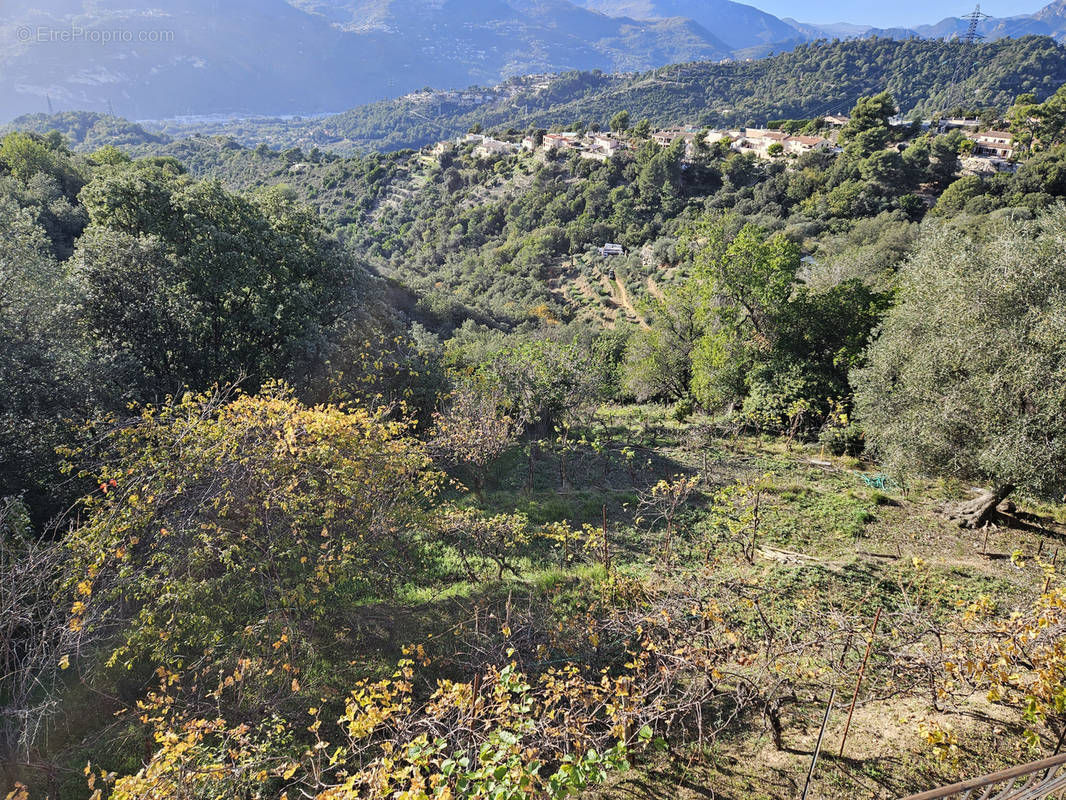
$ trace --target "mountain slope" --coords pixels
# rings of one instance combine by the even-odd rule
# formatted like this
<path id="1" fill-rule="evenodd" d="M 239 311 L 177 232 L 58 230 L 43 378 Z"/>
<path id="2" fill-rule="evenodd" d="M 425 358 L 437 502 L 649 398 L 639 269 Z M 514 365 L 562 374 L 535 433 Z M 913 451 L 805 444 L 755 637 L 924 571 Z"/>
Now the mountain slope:
<path id="1" fill-rule="evenodd" d="M 0 34 L 6 46 L 0 49 L 0 116 L 26 110 L 43 111 L 49 98 L 57 108 L 105 110 L 110 102 L 117 113 L 133 117 L 236 111 L 277 113 L 300 108 L 324 110 L 346 106 L 338 92 L 342 75 L 362 74 L 367 85 L 382 84 L 388 73 L 376 57 L 387 50 L 381 35 L 366 39 L 360 49 L 347 46 L 344 33 L 280 0 L 153 0 L 150 9 L 132 9 L 122 0 L 87 2 L 45 0 L 28 9 L 6 9 Z M 63 41 L 79 28 L 86 32 L 80 41 Z"/>
<path id="2" fill-rule="evenodd" d="M 494 85 L 511 76 L 564 71 L 642 72 L 669 64 L 764 56 L 817 39 L 843 37 L 952 38 L 965 31 L 965 20 L 954 18 L 912 29 L 882 30 L 847 24 L 820 26 L 781 20 L 754 7 L 727 0 L 315 0 L 3 0 L 0 9 L 0 121 L 26 112 L 79 109 L 113 113 L 133 119 L 171 118 L 176 116 L 318 114 L 401 96 L 425 86 L 441 88 Z M 980 28 L 988 40 L 1037 34 L 1066 41 L 1066 0 L 1057 0 L 1036 14 L 983 21 Z M 720 106 L 716 95 L 705 98 L 708 110 Z M 804 106 L 774 101 L 773 108 Z M 860 75 L 872 66 L 857 64 Z"/>
<path id="3" fill-rule="evenodd" d="M 455 86 L 497 82 L 510 75 L 566 69 L 640 70 L 680 60 L 724 58 L 730 48 L 691 20 L 640 21 L 602 16 L 563 0 L 375 0 L 151 0 L 151 7 L 130 8 L 129 0 L 7 1 L 0 17 L 0 118 L 48 108 L 108 110 L 133 118 L 222 113 L 270 114 L 330 111 L 400 94 L 426 85 Z M 97 40 L 70 41 L 70 33 L 79 27 Z M 122 36 L 102 43 L 100 36 Z"/>
<path id="4" fill-rule="evenodd" d="M 643 20 L 678 17 L 691 19 L 730 45 L 734 50 L 800 38 L 796 29 L 774 16 L 751 6 L 727 0 L 578 0 L 586 7 L 613 16 L 627 16 Z"/>
<path id="5" fill-rule="evenodd" d="M 264 142 L 277 147 L 322 147 L 344 152 L 367 149 L 387 151 L 420 146 L 463 133 L 476 124 L 486 129 L 523 130 L 584 122 L 605 125 L 618 110 L 627 109 L 634 121 L 647 116 L 655 125 L 687 124 L 714 127 L 761 125 L 773 119 L 804 118 L 849 110 L 860 97 L 889 89 L 906 117 L 914 113 L 929 115 L 961 101 L 1005 111 L 1019 93 L 1034 92 L 1041 101 L 1066 82 L 1066 48 L 1045 36 L 977 44 L 975 51 L 957 42 L 914 39 L 903 41 L 876 38 L 804 44 L 793 51 L 749 62 L 689 63 L 631 75 L 611 75 L 598 72 L 570 72 L 547 79 L 515 79 L 494 89 L 478 91 L 481 102 L 477 106 L 445 93 L 424 93 L 358 107 L 342 114 L 318 120 L 291 122 L 276 120 L 161 128 L 173 137 L 202 133 L 232 136 L 248 146 Z M 957 87 L 953 84 L 961 58 L 970 64 Z"/>
<path id="6" fill-rule="evenodd" d="M 878 28 L 871 26 L 845 23 L 831 24 L 808 24 L 785 18 L 786 22 L 810 38 L 847 38 L 876 36 L 886 38 L 909 38 L 948 39 L 965 36 L 969 27 L 969 20 L 958 17 L 947 17 L 933 24 L 920 24 L 905 28 Z M 984 39 L 989 41 L 1004 38 L 1019 38 L 1030 35 L 1049 36 L 1059 41 L 1066 41 L 1066 0 L 1056 0 L 1033 14 L 1025 14 L 1002 18 L 991 17 L 980 21 L 976 30 Z"/>

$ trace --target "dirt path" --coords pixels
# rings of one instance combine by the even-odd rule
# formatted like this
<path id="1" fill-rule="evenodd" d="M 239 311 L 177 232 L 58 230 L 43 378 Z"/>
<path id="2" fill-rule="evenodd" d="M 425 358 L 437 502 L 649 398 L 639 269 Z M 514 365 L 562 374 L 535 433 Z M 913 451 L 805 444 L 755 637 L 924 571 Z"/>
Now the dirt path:
<path id="1" fill-rule="evenodd" d="M 660 301 L 664 299 L 664 294 L 653 277 L 649 276 L 647 280 L 647 287 L 650 294 Z"/>
<path id="2" fill-rule="evenodd" d="M 622 308 L 637 322 L 639 326 L 645 329 L 649 327 L 646 321 L 633 305 L 630 300 L 625 286 L 620 279 L 616 277 L 614 283 L 617 287 L 617 297 Z"/>

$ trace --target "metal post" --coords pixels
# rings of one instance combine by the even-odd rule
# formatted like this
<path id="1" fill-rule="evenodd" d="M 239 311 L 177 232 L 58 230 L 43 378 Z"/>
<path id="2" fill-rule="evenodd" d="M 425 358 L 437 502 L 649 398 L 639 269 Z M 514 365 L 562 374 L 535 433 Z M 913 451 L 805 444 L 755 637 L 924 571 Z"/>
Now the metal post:
<path id="1" fill-rule="evenodd" d="M 882 613 L 883 609 L 879 608 L 877 612 L 872 626 L 870 638 L 860 670 L 858 675 L 854 692 L 841 742 L 839 756 L 843 758 L 844 747 L 849 730 L 861 683 L 867 664 L 871 654 L 872 646 L 878 623 Z"/>
<path id="2" fill-rule="evenodd" d="M 835 686 L 831 692 L 826 708 L 822 724 L 815 747 L 802 795 L 802 800 L 807 800 L 809 790 L 820 751 L 823 738 L 830 714 L 835 697 L 836 691 Z"/>

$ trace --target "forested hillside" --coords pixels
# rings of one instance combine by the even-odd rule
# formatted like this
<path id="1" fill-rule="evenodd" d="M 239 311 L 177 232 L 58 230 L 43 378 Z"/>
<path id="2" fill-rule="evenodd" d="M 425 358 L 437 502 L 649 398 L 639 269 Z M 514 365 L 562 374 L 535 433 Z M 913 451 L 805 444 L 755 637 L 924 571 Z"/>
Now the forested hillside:
<path id="1" fill-rule="evenodd" d="M 171 127 L 166 130 L 175 135 L 196 131 L 232 135 L 248 145 L 263 141 L 282 148 L 294 143 L 343 150 L 360 149 L 390 150 L 420 146 L 465 132 L 475 125 L 490 129 L 568 126 L 576 122 L 606 126 L 615 112 L 626 108 L 634 120 L 648 118 L 653 124 L 722 127 L 765 124 L 769 120 L 812 117 L 821 114 L 846 112 L 860 96 L 890 90 L 904 116 L 929 116 L 959 108 L 1006 110 L 1017 95 L 1032 91 L 1042 100 L 1066 80 L 1066 49 L 1049 38 L 1033 37 L 968 45 L 955 41 L 871 39 L 811 43 L 772 57 L 748 61 L 689 63 L 633 75 L 575 72 L 558 75 L 548 86 L 504 91 L 497 100 L 470 108 L 442 97 L 432 101 L 405 99 L 378 102 L 323 120 L 300 122 L 256 121 L 189 128 Z"/>
<path id="2" fill-rule="evenodd" d="M 3 131 L 16 130 L 44 134 L 53 131 L 61 133 L 69 146 L 76 150 L 93 151 L 108 145 L 127 148 L 143 145 L 157 145 L 170 141 L 168 136 L 146 131 L 142 126 L 124 119 L 101 113 L 79 111 L 50 114 L 31 114 L 20 117 L 12 124 L 4 127 Z"/>
<path id="3" fill-rule="evenodd" d="M 61 118 L 85 151 L 75 153 L 61 132 L 7 132 L 0 143 L 0 792 L 13 800 L 163 800 L 303 797 L 318 800 L 694 797 L 895 798 L 1053 754 L 1065 730 L 1066 590 L 1058 564 L 1066 535 L 1066 90 L 1007 69 L 1007 54 L 1058 58 L 1056 46 L 1034 39 L 1002 46 L 1002 85 L 1034 90 L 985 113 L 984 131 L 893 124 L 898 101 L 885 90 L 849 102 L 847 124 L 831 131 L 819 114 L 786 122 L 802 151 L 692 133 L 656 139 L 638 107 L 611 109 L 612 152 L 560 144 L 534 128 L 529 147 L 478 137 L 434 149 L 343 157 L 314 147 L 248 148 L 222 136 L 157 141 L 116 120 Z M 1010 157 L 977 153 L 982 137 L 1007 140 Z M 936 51 L 903 42 L 893 58 Z"/>

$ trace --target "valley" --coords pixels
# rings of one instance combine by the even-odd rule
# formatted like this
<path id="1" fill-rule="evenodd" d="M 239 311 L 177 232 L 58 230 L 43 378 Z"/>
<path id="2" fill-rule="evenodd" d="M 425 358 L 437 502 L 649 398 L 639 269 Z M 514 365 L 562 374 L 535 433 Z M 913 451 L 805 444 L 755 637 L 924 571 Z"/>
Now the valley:
<path id="1" fill-rule="evenodd" d="M 85 108 L 18 116 L 0 132 L 0 795 L 9 800 L 362 800 L 897 799 L 1062 755 L 1066 710 L 1066 306 L 1066 50 L 1051 29 L 978 43 L 869 35 L 827 42 L 814 30 L 775 55 L 749 59 L 736 49 L 776 45 L 796 24 L 732 3 L 298 0 L 243 8 L 268 45 L 288 27 L 300 58 L 260 74 L 252 52 L 235 47 L 222 62 L 180 45 L 182 59 L 204 59 L 194 79 L 171 61 L 143 86 L 160 97 L 169 80 L 196 101 L 192 119 L 150 122 Z M 421 64 L 375 101 L 342 113 L 295 119 L 285 92 L 312 81 L 321 104 L 338 99 L 322 54 L 373 83 L 396 70 L 348 63 L 350 36 Z M 279 116 L 264 118 L 248 83 L 248 117 L 206 116 L 246 70 L 270 81 Z M 202 14 L 221 48 L 238 5 L 202 1 L 161 15 Z M 20 3 L 16 12 L 66 20 L 80 2 Z M 126 20 L 132 9 L 100 1 L 92 12 Z"/>

